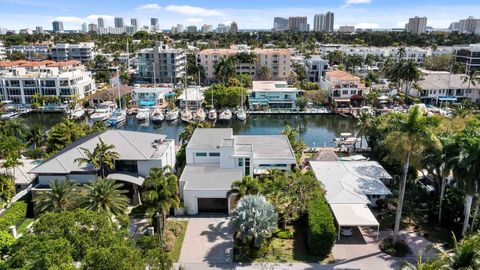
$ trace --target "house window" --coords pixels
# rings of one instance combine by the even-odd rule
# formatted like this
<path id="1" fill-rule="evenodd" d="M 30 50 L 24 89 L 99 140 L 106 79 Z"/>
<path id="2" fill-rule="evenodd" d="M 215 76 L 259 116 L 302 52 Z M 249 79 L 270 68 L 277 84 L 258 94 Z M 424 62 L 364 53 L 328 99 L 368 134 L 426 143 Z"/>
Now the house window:
<path id="1" fill-rule="evenodd" d="M 199 152 L 200 153 L 195 153 L 196 157 L 206 157 L 207 155 L 207 153 Z"/>
<path id="2" fill-rule="evenodd" d="M 220 155 L 220 153 L 216 152 L 212 153 L 209 153 L 209 156 L 212 157 L 219 157 Z"/>
<path id="3" fill-rule="evenodd" d="M 243 167 L 244 163 L 244 162 L 243 158 L 239 158 L 238 161 L 238 167 Z"/>
<path id="4" fill-rule="evenodd" d="M 245 158 L 245 175 L 250 175 L 250 158 Z"/>
<path id="5" fill-rule="evenodd" d="M 348 95 L 348 90 L 343 90 L 342 93 L 344 95 Z"/>

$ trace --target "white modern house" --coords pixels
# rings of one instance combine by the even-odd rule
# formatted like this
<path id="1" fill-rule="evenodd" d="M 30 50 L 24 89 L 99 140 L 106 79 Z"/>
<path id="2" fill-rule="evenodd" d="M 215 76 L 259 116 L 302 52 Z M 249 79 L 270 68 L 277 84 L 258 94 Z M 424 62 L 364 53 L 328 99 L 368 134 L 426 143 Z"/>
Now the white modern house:
<path id="1" fill-rule="evenodd" d="M 73 44 L 63 43 L 55 44 L 51 49 L 51 58 L 56 61 L 77 60 L 83 62 L 89 61 L 94 59 L 95 55 L 94 46 L 95 48 L 94 42 L 82 42 L 84 43 Z"/>
<path id="2" fill-rule="evenodd" d="M 270 169 L 277 169 L 289 172 L 296 163 L 295 155 L 286 136 L 282 135 L 260 135 L 256 136 L 244 135 L 233 135 L 233 128 L 223 128 L 201 129 L 197 128 L 189 142 L 186 149 L 186 165 L 180 179 L 180 194 L 189 215 L 194 215 L 200 213 L 216 212 L 227 213 L 231 210 L 233 203 L 232 199 L 227 197 L 226 193 L 231 189 L 231 184 L 236 180 L 240 180 L 247 175 L 253 176 L 266 173 Z"/>
<path id="3" fill-rule="evenodd" d="M 136 85 L 132 92 L 132 101 L 143 107 L 150 107 L 159 105 L 160 106 L 164 104 L 169 93 L 173 90 L 172 88 L 156 87 L 141 87 Z"/>
<path id="4" fill-rule="evenodd" d="M 105 132 L 84 137 L 76 141 L 41 164 L 28 172 L 28 173 L 37 175 L 40 186 L 47 186 L 49 181 L 53 179 L 70 179 L 79 183 L 87 183 L 95 181 L 97 177 L 97 171 L 88 163 L 79 164 L 75 159 L 85 157 L 82 147 L 92 152 L 101 139 L 105 144 L 115 146 L 114 150 L 118 153 L 120 158 L 115 161 L 115 169 L 107 172 L 106 178 L 118 180 L 130 185 L 136 190 L 138 186 L 142 185 L 151 168 L 169 166 L 173 167 L 176 161 L 174 140 L 167 139 L 165 135 L 132 131 L 118 130 L 107 130 Z"/>
<path id="5" fill-rule="evenodd" d="M 292 110 L 297 108 L 296 103 L 297 94 L 301 91 L 296 88 L 289 87 L 286 81 L 253 81 L 253 86 L 249 93 L 248 101 L 250 110 L 269 109 L 287 109 Z"/>
<path id="6" fill-rule="evenodd" d="M 392 178 L 388 172 L 376 161 L 310 161 L 310 166 L 318 180 L 320 181 L 326 192 L 325 197 L 335 217 L 339 230 L 339 238 L 341 227 L 354 227 L 358 226 L 375 227 L 379 228 L 379 224 L 375 217 L 369 209 L 368 205 L 375 205 L 377 200 L 392 194 L 384 184 L 389 182 Z"/>
<path id="7" fill-rule="evenodd" d="M 204 93 L 208 88 L 204 87 L 200 88 L 201 87 L 189 87 L 191 88 L 186 88 L 178 98 L 179 102 L 180 108 L 184 108 L 188 105 L 189 109 L 196 109 L 201 107 L 205 100 Z"/>

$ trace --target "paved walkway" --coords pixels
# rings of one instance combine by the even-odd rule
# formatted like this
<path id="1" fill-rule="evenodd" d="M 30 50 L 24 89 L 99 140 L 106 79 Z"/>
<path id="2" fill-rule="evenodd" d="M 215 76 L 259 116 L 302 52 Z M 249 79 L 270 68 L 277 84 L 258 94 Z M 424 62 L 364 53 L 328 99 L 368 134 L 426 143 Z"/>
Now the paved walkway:
<path id="1" fill-rule="evenodd" d="M 185 237 L 180 254 L 179 263 L 184 266 L 189 265 L 204 265 L 208 267 L 204 269 L 212 268 L 217 266 L 230 265 L 232 264 L 233 234 L 227 217 L 195 217 L 189 219 Z M 198 269 L 196 268 L 185 268 L 188 269 Z"/>

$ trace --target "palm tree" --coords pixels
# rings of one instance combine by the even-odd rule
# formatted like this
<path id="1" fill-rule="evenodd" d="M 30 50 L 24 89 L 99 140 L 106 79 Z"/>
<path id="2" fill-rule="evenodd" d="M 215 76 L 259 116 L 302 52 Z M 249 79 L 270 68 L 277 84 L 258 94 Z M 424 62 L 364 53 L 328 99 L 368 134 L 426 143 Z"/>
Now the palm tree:
<path id="1" fill-rule="evenodd" d="M 231 212 L 231 223 L 234 230 L 239 233 L 244 242 L 251 236 L 253 247 L 259 247 L 263 240 L 264 239 L 271 236 L 272 232 L 277 228 L 278 216 L 273 206 L 262 196 L 249 195 L 242 198 L 238 203 L 236 208 Z"/>
<path id="2" fill-rule="evenodd" d="M 250 195 L 257 195 L 259 194 L 261 190 L 261 186 L 259 181 L 251 176 L 244 176 L 241 180 L 237 180 L 232 183 L 231 188 L 227 193 L 227 197 L 232 196 L 230 195 L 235 195 L 235 199 L 238 200 L 245 196 Z"/>
<path id="3" fill-rule="evenodd" d="M 466 75 L 462 76 L 463 82 L 463 83 L 467 83 L 468 82 L 467 92 L 465 93 L 467 97 L 471 87 L 471 86 L 475 86 L 474 87 L 478 84 L 480 84 L 480 71 L 475 71 L 470 75 Z"/>
<path id="4" fill-rule="evenodd" d="M 28 129 L 28 127 L 22 119 L 8 119 L 10 120 L 0 122 L 0 134 L 8 136 L 14 136 L 20 140 L 24 139 Z"/>
<path id="5" fill-rule="evenodd" d="M 454 237 L 454 241 L 455 245 L 454 250 L 454 255 L 449 258 L 448 269 L 479 269 L 480 265 L 480 254 L 479 250 L 480 244 L 480 234 L 476 234 L 462 240 L 459 244 Z"/>
<path id="6" fill-rule="evenodd" d="M 472 122 L 468 123 L 462 131 L 454 136 L 454 143 L 456 151 L 455 156 L 451 161 L 452 163 L 452 169 L 454 177 L 457 181 L 458 186 L 463 190 L 466 195 L 464 213 L 464 221 L 462 231 L 462 235 L 466 235 L 470 215 L 473 198 L 476 195 L 480 192 L 480 181 L 479 177 L 480 173 L 480 133 L 478 120 L 472 120 Z"/>
<path id="7" fill-rule="evenodd" d="M 162 224 L 165 224 L 165 218 L 170 208 L 179 206 L 180 202 L 179 195 L 178 180 L 175 174 L 172 173 L 171 167 L 167 166 L 162 168 L 152 168 L 149 173 L 149 174 L 144 183 L 144 191 L 143 195 L 144 199 L 144 204 L 151 210 L 162 213 Z M 161 230 L 163 230 L 164 226 L 160 226 Z"/>
<path id="8" fill-rule="evenodd" d="M 53 212 L 63 212 L 72 209 L 76 202 L 75 197 L 77 194 L 77 187 L 76 183 L 70 180 L 66 179 L 67 180 L 50 180 L 49 183 L 50 190 L 44 191 L 39 192 L 34 198 L 35 206 L 35 211 L 37 214 L 42 213 L 46 211 Z"/>
<path id="9" fill-rule="evenodd" d="M 399 185 L 399 193 L 396 212 L 393 241 L 397 242 L 399 232 L 406 186 L 407 182 L 407 177 L 409 168 L 418 164 L 419 160 L 426 145 L 432 145 L 439 147 L 438 140 L 431 129 L 438 124 L 437 119 L 435 118 L 423 116 L 420 112 L 418 106 L 414 106 L 408 114 L 390 114 L 388 119 L 383 125 L 383 129 L 388 133 L 383 142 L 389 149 L 389 153 L 387 157 L 401 162 L 403 166 L 401 179 Z"/>
<path id="10" fill-rule="evenodd" d="M 227 78 L 233 77 L 236 73 L 236 59 L 232 57 L 225 57 L 220 60 L 215 66 L 215 73 L 217 77 L 221 79 L 223 84 L 229 79 Z"/>
<path id="11" fill-rule="evenodd" d="M 329 53 L 328 52 L 327 58 L 329 61 L 330 66 L 332 66 L 336 64 L 343 64 L 345 60 L 346 56 L 346 54 L 342 51 L 336 50 Z"/>
<path id="12" fill-rule="evenodd" d="M 40 125 L 36 124 L 35 124 L 31 126 L 26 136 L 26 140 L 27 146 L 33 146 L 33 148 L 36 148 L 42 145 L 44 140 L 43 135 L 42 127 Z"/>
<path id="13" fill-rule="evenodd" d="M 270 69 L 266 66 L 260 66 L 256 71 L 258 79 L 262 80 L 266 80 L 270 78 L 271 74 Z"/>
<path id="14" fill-rule="evenodd" d="M 406 62 L 401 62 L 402 64 L 399 63 L 400 67 L 399 79 L 403 80 L 405 83 L 405 103 L 408 104 L 408 100 L 410 93 L 410 92 L 412 85 L 420 79 L 420 72 L 418 69 L 418 64 L 412 61 L 408 61 Z"/>
<path id="15" fill-rule="evenodd" d="M 114 169 L 115 165 L 115 161 L 119 159 L 119 155 L 115 150 L 115 145 L 106 145 L 100 137 L 99 141 L 93 151 L 93 152 L 88 149 L 84 148 L 80 148 L 84 153 L 84 157 L 78 158 L 74 161 L 80 164 L 87 163 L 94 167 L 95 170 L 99 171 L 102 178 L 106 177 L 105 176 L 105 171 Z"/>
<path id="16" fill-rule="evenodd" d="M 208 122 L 190 122 L 180 134 L 179 136 L 183 144 L 188 143 L 194 132 L 197 128 L 211 128 L 211 124 Z"/>
<path id="17" fill-rule="evenodd" d="M 370 127 L 372 120 L 372 116 L 368 113 L 364 112 L 360 112 L 358 120 L 357 125 L 360 129 L 359 130 L 357 136 L 360 135 L 360 148 L 362 148 L 363 144 L 363 140 L 366 130 Z"/>
<path id="18" fill-rule="evenodd" d="M 355 73 L 355 67 L 359 66 L 360 65 L 364 62 L 364 58 L 361 55 L 355 54 L 348 56 L 346 61 L 347 61 L 348 66 L 352 67 L 351 68 L 351 72 L 354 73 Z"/>
<path id="19" fill-rule="evenodd" d="M 109 216 L 113 215 L 116 216 L 124 214 L 129 204 L 129 198 L 125 195 L 128 191 L 122 189 L 124 184 L 118 183 L 112 179 L 106 179 L 96 178 L 98 179 L 94 182 L 85 186 L 82 191 L 82 197 L 80 201 L 80 207 L 89 210 L 101 212 L 103 211 L 107 212 Z"/>

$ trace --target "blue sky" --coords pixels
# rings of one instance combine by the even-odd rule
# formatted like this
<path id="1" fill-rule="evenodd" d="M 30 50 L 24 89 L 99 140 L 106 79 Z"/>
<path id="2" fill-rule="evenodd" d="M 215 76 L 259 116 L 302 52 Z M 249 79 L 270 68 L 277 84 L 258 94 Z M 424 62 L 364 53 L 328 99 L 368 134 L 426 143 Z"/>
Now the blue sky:
<path id="1" fill-rule="evenodd" d="M 238 22 L 240 29 L 266 29 L 272 27 L 274 16 L 309 16 L 309 24 L 313 24 L 313 14 L 329 11 L 335 12 L 335 25 L 353 25 L 364 28 L 393 27 L 403 27 L 408 18 L 416 15 L 428 17 L 428 25 L 435 27 L 448 27 L 450 22 L 471 16 L 480 16 L 480 7 L 479 0 L 465 0 L 461 1 L 445 0 L 432 1 L 428 0 L 314 0 L 242 0 L 238 1 L 226 0 L 181 0 L 177 1 L 111 0 L 0 0 L 0 27 L 5 27 L 9 29 L 32 28 L 38 25 L 51 30 L 51 21 L 55 19 L 63 20 L 66 29 L 80 29 L 83 22 L 96 23 L 96 17 L 101 16 L 107 18 L 107 25 L 113 25 L 113 16 L 123 17 L 128 25 L 130 18 L 138 18 L 141 25 L 149 25 L 149 17 L 158 17 L 161 29 L 170 29 L 174 24 L 195 25 L 229 23 L 234 20 Z"/>

